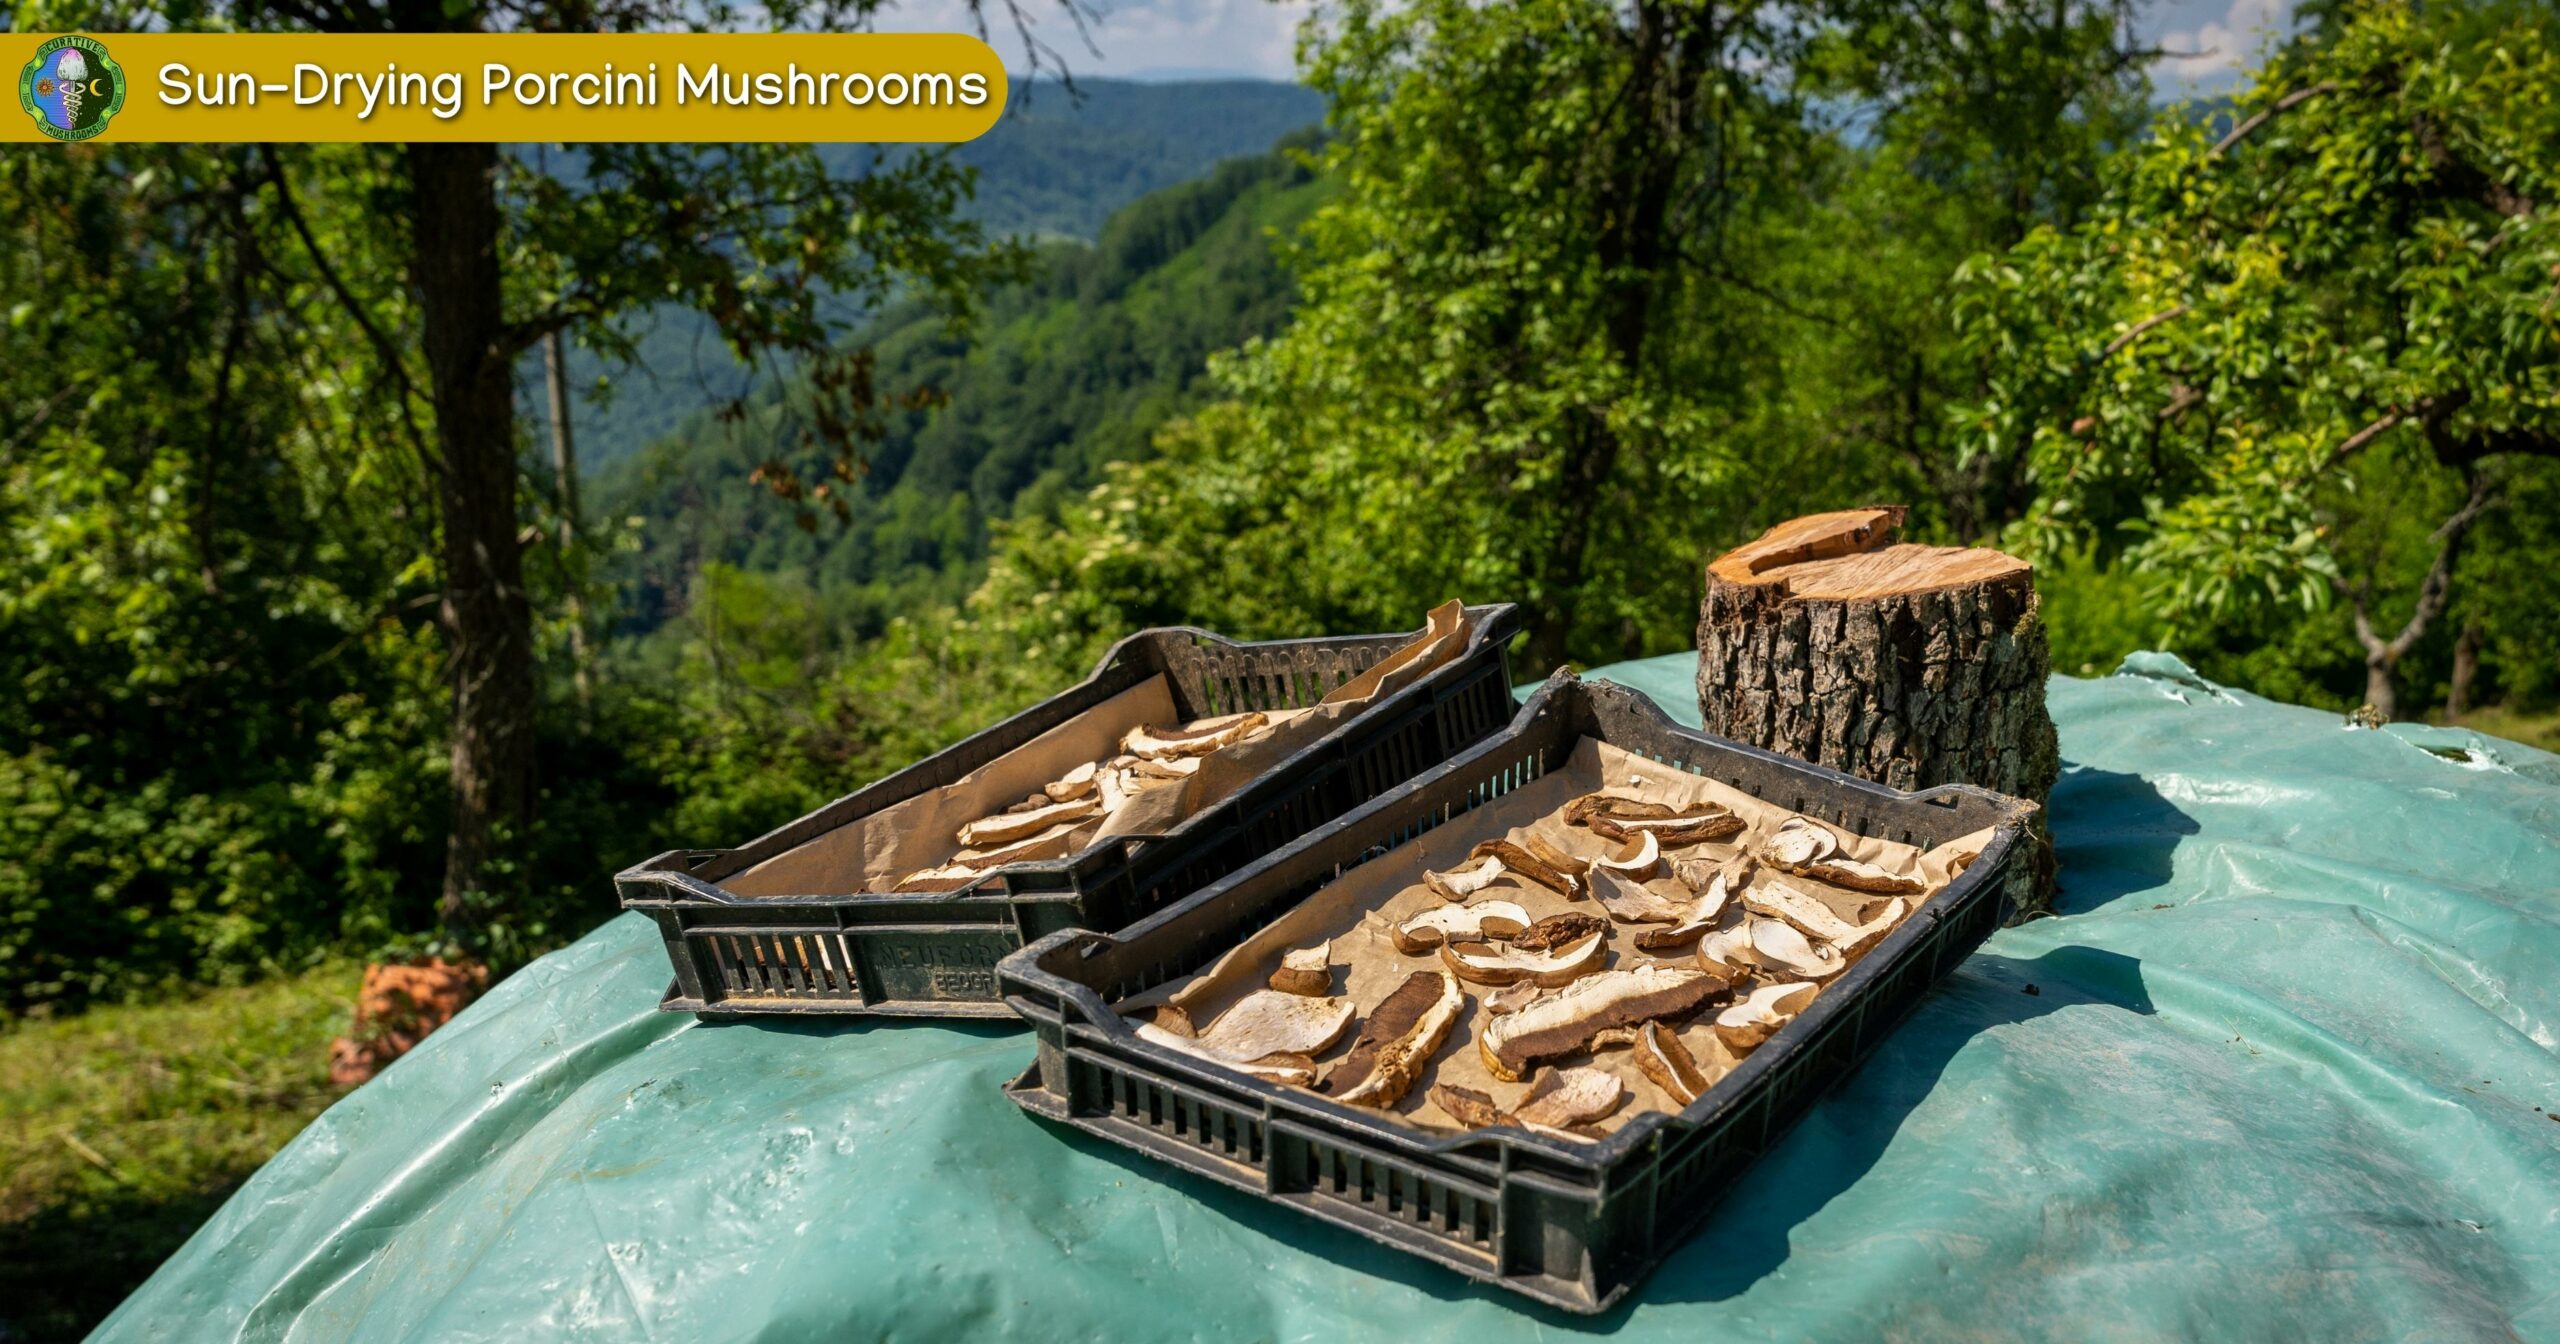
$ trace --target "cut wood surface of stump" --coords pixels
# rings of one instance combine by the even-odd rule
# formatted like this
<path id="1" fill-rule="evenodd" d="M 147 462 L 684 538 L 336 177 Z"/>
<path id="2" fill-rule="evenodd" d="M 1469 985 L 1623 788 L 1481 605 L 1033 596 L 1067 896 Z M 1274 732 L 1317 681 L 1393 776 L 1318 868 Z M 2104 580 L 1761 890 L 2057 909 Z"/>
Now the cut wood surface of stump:
<path id="1" fill-rule="evenodd" d="M 2043 805 L 2059 772 L 2058 743 L 2045 703 L 2049 656 L 2030 564 L 1998 551 L 1894 542 L 1905 509 L 1884 506 L 1805 516 L 1779 525 L 1708 564 L 1698 637 L 1698 694 L 1706 731 L 1906 790 L 1967 782 Z M 2020 888 L 2022 906 L 2042 906 L 2050 897 L 2051 862 L 2039 814 L 2031 887 Z"/>

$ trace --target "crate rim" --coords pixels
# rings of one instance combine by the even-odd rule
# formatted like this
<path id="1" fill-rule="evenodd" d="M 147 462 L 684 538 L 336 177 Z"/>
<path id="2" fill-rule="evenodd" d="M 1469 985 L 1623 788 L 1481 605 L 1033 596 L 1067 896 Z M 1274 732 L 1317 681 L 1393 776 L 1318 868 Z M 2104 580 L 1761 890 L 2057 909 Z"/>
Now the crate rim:
<path id="1" fill-rule="evenodd" d="M 1000 961 L 998 975 L 1039 988 L 1075 1008 L 1085 1021 L 1060 1020 L 1062 1030 L 1097 1034 L 1158 1068 L 1252 1097 L 1272 1116 L 1295 1115 L 1350 1127 L 1362 1141 L 1414 1154 L 1471 1163 L 1485 1149 L 1515 1177 L 1527 1175 L 1510 1160 L 1515 1152 L 1576 1168 L 1596 1180 L 1575 1193 L 1586 1195 L 1675 1121 L 1694 1127 L 1710 1126 L 1750 1099 L 1751 1084 L 1788 1055 L 1787 1046 L 1817 1033 L 1858 1001 L 1861 992 L 1942 921 L 1943 916 L 2001 873 L 2035 806 L 1974 785 L 1950 784 L 1914 791 L 1900 790 L 1690 728 L 1669 718 L 1651 698 L 1607 679 L 1584 680 L 1561 668 L 1526 701 L 1510 725 L 1429 772 L 1113 935 L 1072 928 L 1051 933 Z M 1246 1076 L 1139 1038 L 1093 988 L 1040 967 L 1040 959 L 1069 947 L 1099 948 L 1127 944 L 1257 876 L 1286 857 L 1508 747 L 1537 718 L 1574 693 L 1617 700 L 1679 735 L 1822 776 L 1856 791 L 1903 804 L 1941 797 L 1977 797 L 2009 811 L 1975 861 L 1895 929 L 1696 1101 L 1678 1111 L 1647 1111 L 1598 1141 L 1568 1141 L 1507 1124 L 1441 1135 L 1309 1092 Z M 1007 993 L 1003 1001 L 1028 1023 L 1049 1016 L 1022 995 Z"/>
<path id="2" fill-rule="evenodd" d="M 745 853 L 814 815 L 861 793 L 858 789 L 730 849 L 686 847 L 664 851 L 616 873 L 613 880 L 623 908 L 685 910 L 708 904 L 741 908 L 862 906 L 871 904 L 970 905 L 1069 904 L 1086 899 L 1076 888 L 1011 890 L 1009 879 L 1019 875 L 1065 879 L 1109 856 L 1111 847 L 1093 847 L 1059 859 L 1021 861 L 987 870 L 965 887 L 942 893 L 863 892 L 742 897 L 697 876 L 680 860 L 689 855 L 735 855 Z M 1044 698 L 1061 699 L 1095 687 L 1138 649 L 1177 635 L 1235 650 L 1277 651 L 1357 640 L 1412 639 L 1427 631 L 1427 624 L 1412 631 L 1245 641 L 1189 625 L 1145 628 L 1117 640 L 1085 678 Z M 1506 643 L 1520 632 L 1519 608 L 1510 602 L 1463 605 L 1470 633 L 1453 664 L 1497 642 Z M 1361 720 L 1396 712 L 1437 689 L 1427 677 L 1396 692 L 1266 769 L 1265 774 L 1282 772 L 1332 745 L 1340 734 Z M 1205 808 L 1161 833 L 1114 837 L 1114 844 L 1171 841 L 1184 838 L 1216 813 Z M 940 749 L 925 761 L 998 731 L 1026 708 Z M 863 788 L 893 779 L 901 770 Z"/>

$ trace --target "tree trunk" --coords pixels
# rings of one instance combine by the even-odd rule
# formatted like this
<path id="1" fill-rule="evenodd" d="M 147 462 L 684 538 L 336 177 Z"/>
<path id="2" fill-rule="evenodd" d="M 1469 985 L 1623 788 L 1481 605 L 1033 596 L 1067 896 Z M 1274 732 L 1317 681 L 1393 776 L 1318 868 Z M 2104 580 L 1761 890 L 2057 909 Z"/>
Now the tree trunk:
<path id="1" fill-rule="evenodd" d="M 1699 634 L 1698 692 L 1706 731 L 1906 790 L 1966 782 L 2043 805 L 2059 772 L 2058 742 L 2044 702 L 2050 659 L 2029 565 L 1999 552 L 1891 543 L 1905 511 L 1897 506 L 1806 516 L 1781 525 L 1708 565 Z M 2049 905 L 2053 868 L 2039 813 L 2036 850 L 2016 891 L 2022 911 Z"/>
<path id="2" fill-rule="evenodd" d="M 556 329 L 545 336 L 543 345 L 553 459 L 557 487 L 558 537 L 561 570 L 564 576 L 573 685 L 582 719 L 591 707 L 592 699 L 582 591 L 582 573 L 576 562 L 575 547 L 582 521 L 579 508 L 578 479 L 571 418 L 571 399 L 566 385 L 564 338 Z"/>
<path id="3" fill-rule="evenodd" d="M 448 933 L 460 933 L 477 921 L 467 896 L 481 891 L 504 830 L 529 820 L 536 694 L 530 606 L 522 581 L 511 363 L 502 303 L 495 147 L 483 144 L 412 144 L 406 150 L 413 201 L 413 263 L 435 416 L 444 590 L 440 614 L 446 632 L 452 693 L 451 781 L 454 807 L 439 915 Z"/>
<path id="4" fill-rule="evenodd" d="M 2446 707 L 2447 719 L 2458 719 L 2471 708 L 2471 694 L 2476 677 L 2479 650 L 2485 633 L 2476 620 L 2465 624 L 2455 646 Z"/>
<path id="5" fill-rule="evenodd" d="M 2392 722 L 2398 719 L 2395 682 L 2396 656 L 2372 653 L 2368 658 L 2368 680 L 2364 703 L 2381 722 Z"/>

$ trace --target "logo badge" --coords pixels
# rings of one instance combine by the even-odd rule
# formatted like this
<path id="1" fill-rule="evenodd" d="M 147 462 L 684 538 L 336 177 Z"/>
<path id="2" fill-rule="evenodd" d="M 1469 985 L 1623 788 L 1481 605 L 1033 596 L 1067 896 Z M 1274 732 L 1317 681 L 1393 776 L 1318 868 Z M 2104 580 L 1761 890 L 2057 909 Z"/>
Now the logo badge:
<path id="1" fill-rule="evenodd" d="M 106 130 L 110 121 L 125 105 L 126 81 L 121 67 L 109 57 L 103 44 L 86 36 L 70 35 L 46 40 L 22 70 L 19 87 L 22 109 L 31 116 L 44 135 L 71 143 L 93 138 Z"/>

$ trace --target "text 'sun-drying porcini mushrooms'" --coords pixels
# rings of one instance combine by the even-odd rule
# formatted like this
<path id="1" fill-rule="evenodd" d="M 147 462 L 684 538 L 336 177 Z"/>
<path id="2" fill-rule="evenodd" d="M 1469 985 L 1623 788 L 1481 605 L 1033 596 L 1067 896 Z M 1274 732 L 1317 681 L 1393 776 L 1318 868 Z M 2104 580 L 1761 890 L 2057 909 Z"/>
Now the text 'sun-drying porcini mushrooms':
<path id="1" fill-rule="evenodd" d="M 1510 901 L 1489 900 L 1467 905 L 1444 905 L 1427 909 L 1391 929 L 1390 936 L 1399 951 L 1408 955 L 1423 955 L 1449 943 L 1479 943 L 1508 939 L 1527 930 L 1532 920 L 1526 909 Z"/>
<path id="2" fill-rule="evenodd" d="M 1456 980 L 1446 974 L 1424 971 L 1412 974 L 1367 1017 L 1347 1056 L 1326 1076 L 1322 1090 L 1345 1104 L 1385 1108 L 1400 1102 L 1425 1069 L 1463 1010 L 1465 997 Z"/>
<path id="3" fill-rule="evenodd" d="M 1587 1049 L 1602 1033 L 1656 1019 L 1675 1019 L 1692 1013 L 1731 988 L 1728 979 L 1708 972 L 1658 964 L 1595 973 L 1486 1022 L 1478 1034 L 1479 1052 L 1488 1070 L 1502 1081 L 1521 1081 L 1535 1064 Z"/>

